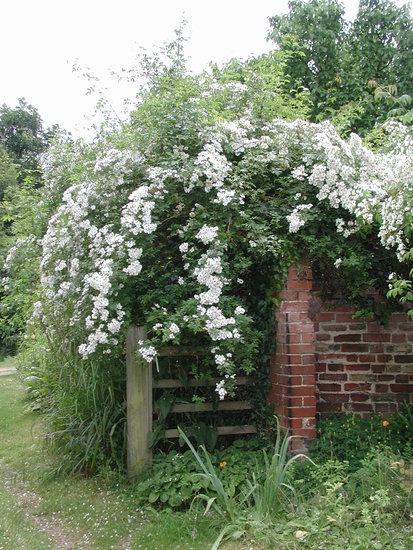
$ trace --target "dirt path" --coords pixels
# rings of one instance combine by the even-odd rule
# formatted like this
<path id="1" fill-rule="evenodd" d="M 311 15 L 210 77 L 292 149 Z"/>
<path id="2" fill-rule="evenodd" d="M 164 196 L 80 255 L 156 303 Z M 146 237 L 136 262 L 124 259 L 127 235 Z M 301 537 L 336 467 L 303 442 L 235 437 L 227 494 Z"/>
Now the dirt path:
<path id="1" fill-rule="evenodd" d="M 44 547 L 53 550 L 85 550 L 98 547 L 92 541 L 91 530 L 101 529 L 102 537 L 111 537 L 111 542 L 104 542 L 102 549 L 130 550 L 132 546 L 132 531 L 117 537 L 116 527 L 106 533 L 104 523 L 109 513 L 103 507 L 101 516 L 94 514 L 94 504 L 100 507 L 100 501 L 108 497 L 109 491 L 96 485 L 90 490 L 86 484 L 84 492 L 76 486 L 76 479 L 63 481 L 59 484 L 50 483 L 49 490 L 39 480 L 36 470 L 40 465 L 39 473 L 43 466 L 42 432 L 38 418 L 31 418 L 23 412 L 22 401 L 23 391 L 14 391 L 19 385 L 13 359 L 2 363 L 0 367 L 0 376 L 5 376 L 0 382 L 0 431 L 2 435 L 2 446 L 0 454 L 0 550 L 29 549 L 33 540 L 36 548 Z M 71 491 L 72 486 L 77 496 L 71 501 L 64 498 L 66 493 Z M 128 517 L 132 523 L 136 516 L 135 511 L 127 511 Z M 116 496 L 111 495 L 111 507 L 118 500 Z M 68 501 L 73 511 L 64 508 Z M 21 526 L 16 525 L 16 518 L 21 518 Z M 80 514 L 78 509 L 86 511 Z M 84 518 L 90 515 L 90 521 Z M 5 517 L 1 516 L 4 509 Z M 22 534 L 20 540 L 19 529 Z M 38 542 L 40 535 L 42 542 Z"/>
<path id="2" fill-rule="evenodd" d="M 16 362 L 15 358 L 11 357 L 8 357 L 2 361 L 0 365 L 0 376 L 3 376 L 13 374 L 16 372 Z"/>
<path id="3" fill-rule="evenodd" d="M 17 369 L 15 367 L 9 366 L 11 367 L 0 367 L 0 376 L 3 376 L 13 374 L 15 373 Z"/>

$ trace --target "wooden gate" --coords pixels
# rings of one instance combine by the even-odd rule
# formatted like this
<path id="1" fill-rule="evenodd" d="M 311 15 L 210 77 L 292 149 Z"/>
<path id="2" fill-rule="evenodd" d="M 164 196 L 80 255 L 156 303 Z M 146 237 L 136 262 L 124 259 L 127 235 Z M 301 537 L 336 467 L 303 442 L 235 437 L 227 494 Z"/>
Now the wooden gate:
<path id="1" fill-rule="evenodd" d="M 153 390 L 181 388 L 185 386 L 179 379 L 167 379 L 153 380 L 152 365 L 137 357 L 138 342 L 146 339 L 146 330 L 142 327 L 131 326 L 128 333 L 126 345 L 127 385 L 127 466 L 129 478 L 134 478 L 152 463 L 152 452 L 148 444 L 149 437 L 152 432 L 153 414 Z M 192 413 L 220 411 L 246 411 L 252 408 L 250 403 L 245 400 L 226 400 L 216 403 L 211 402 L 195 403 L 175 403 L 171 409 L 172 413 Z M 218 435 L 248 434 L 256 432 L 256 427 L 251 424 L 238 425 L 218 426 L 217 431 Z M 158 352 L 158 357 L 180 357 L 196 355 L 197 351 L 193 348 L 172 346 L 164 348 Z M 185 385 L 196 387 L 215 386 L 221 378 L 215 378 L 207 381 L 190 378 Z M 175 427 L 164 431 L 163 438 L 179 438 L 179 430 Z M 250 381 L 245 377 L 237 377 L 237 386 L 247 385 Z"/>

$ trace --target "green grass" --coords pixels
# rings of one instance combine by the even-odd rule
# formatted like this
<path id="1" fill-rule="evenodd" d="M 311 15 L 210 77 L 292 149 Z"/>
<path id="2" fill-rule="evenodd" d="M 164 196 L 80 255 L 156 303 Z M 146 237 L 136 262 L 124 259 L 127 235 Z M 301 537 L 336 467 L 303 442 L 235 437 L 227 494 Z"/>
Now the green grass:
<path id="1" fill-rule="evenodd" d="M 42 424 L 37 414 L 25 412 L 24 394 L 16 375 L 0 376 L 0 432 L 1 436 L 0 455 L 0 550 L 43 550 L 68 547 L 105 550 L 114 549 L 201 549 L 210 547 L 215 537 L 209 521 L 201 516 L 195 519 L 192 513 L 156 512 L 150 509 L 144 510 L 137 507 L 133 489 L 121 480 L 117 483 L 100 479 L 88 479 L 77 477 L 49 479 L 48 474 L 48 457 L 44 451 L 42 441 Z"/>

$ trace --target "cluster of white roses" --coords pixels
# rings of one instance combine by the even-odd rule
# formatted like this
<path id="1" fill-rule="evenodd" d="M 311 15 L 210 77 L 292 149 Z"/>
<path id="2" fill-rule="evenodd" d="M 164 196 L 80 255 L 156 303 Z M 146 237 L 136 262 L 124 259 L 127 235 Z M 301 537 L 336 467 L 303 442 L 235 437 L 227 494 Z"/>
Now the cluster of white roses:
<path id="1" fill-rule="evenodd" d="M 400 260 L 405 252 L 405 243 L 403 231 L 413 206 L 412 180 L 413 168 L 413 140 L 407 128 L 396 122 L 386 123 L 385 128 L 390 135 L 391 149 L 385 153 L 374 153 L 363 144 L 359 136 L 353 134 L 348 141 L 341 139 L 331 124 L 326 122 L 318 125 L 299 121 L 288 124 L 301 126 L 302 132 L 301 148 L 303 164 L 293 171 L 292 175 L 298 179 L 307 178 L 309 183 L 318 189 L 317 197 L 318 201 L 328 201 L 333 210 L 341 207 L 354 215 L 354 219 L 347 223 L 339 217 L 336 222 L 337 230 L 347 236 L 357 231 L 361 225 L 370 224 L 375 220 L 380 221 L 379 237 L 386 248 L 395 248 Z M 302 204 L 297 206 L 288 218 L 290 223 L 290 231 L 295 232 L 305 225 L 305 217 L 301 213 L 303 209 L 309 209 L 311 205 Z"/>

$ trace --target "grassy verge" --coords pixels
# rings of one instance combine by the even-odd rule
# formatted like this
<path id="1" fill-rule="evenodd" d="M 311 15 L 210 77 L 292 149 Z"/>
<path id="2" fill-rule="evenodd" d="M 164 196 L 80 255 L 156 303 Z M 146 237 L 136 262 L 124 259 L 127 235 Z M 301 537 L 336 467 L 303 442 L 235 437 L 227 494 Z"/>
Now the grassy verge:
<path id="1" fill-rule="evenodd" d="M 0 457 L 0 550 L 28 550 L 66 548 L 107 550 L 105 549 L 201 549 L 210 547 L 215 537 L 210 528 L 210 522 L 200 516 L 195 522 L 194 515 L 167 511 L 158 512 L 137 508 L 132 488 L 121 482 L 116 486 L 112 479 L 110 483 L 103 480 L 78 478 L 62 479 L 47 479 L 47 463 L 42 446 L 42 426 L 37 415 L 24 412 L 24 395 L 16 375 L 0 376 L 0 432 L 1 436 Z"/>

